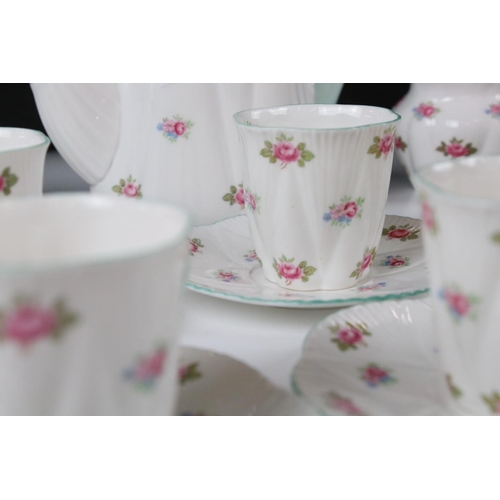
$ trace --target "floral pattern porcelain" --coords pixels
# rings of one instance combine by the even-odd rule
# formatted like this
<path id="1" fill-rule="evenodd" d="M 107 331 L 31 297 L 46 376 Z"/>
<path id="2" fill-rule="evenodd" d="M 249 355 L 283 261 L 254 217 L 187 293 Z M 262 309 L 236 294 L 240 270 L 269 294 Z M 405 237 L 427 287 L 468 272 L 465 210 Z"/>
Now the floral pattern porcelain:
<path id="1" fill-rule="evenodd" d="M 354 218 L 361 218 L 362 214 L 362 206 L 364 202 L 364 198 L 357 198 L 356 200 L 352 200 L 350 196 L 344 196 L 339 204 L 333 204 L 329 207 L 329 211 L 323 215 L 323 221 L 330 222 L 332 226 L 348 227 Z"/>
<path id="2" fill-rule="evenodd" d="M 138 184 L 136 179 L 133 179 L 131 175 L 124 179 L 120 179 L 119 184 L 112 186 L 112 191 L 117 193 L 118 195 L 122 195 L 128 198 L 142 198 L 141 185 L 142 184 Z"/>
<path id="3" fill-rule="evenodd" d="M 309 416 L 316 415 L 315 411 L 293 395 L 279 389 L 256 371 L 245 364 L 229 356 L 207 350 L 190 347 L 182 347 L 179 359 L 179 388 L 176 414 L 180 416 Z"/>
<path id="4" fill-rule="evenodd" d="M 274 144 L 268 140 L 264 141 L 266 147 L 260 150 L 260 155 L 265 158 L 269 158 L 269 162 L 273 164 L 279 161 L 281 169 L 285 168 L 290 163 L 296 163 L 300 167 L 304 167 L 306 162 L 308 162 L 314 159 L 314 154 L 306 149 L 306 144 L 302 142 L 296 145 L 293 142 L 293 136 L 289 137 L 282 133 L 276 137 L 276 141 Z"/>
<path id="5" fill-rule="evenodd" d="M 424 212 L 424 237 L 426 256 L 431 281 L 437 339 L 439 343 L 441 369 L 460 392 L 460 398 L 453 389 L 446 392 L 448 410 L 454 414 L 479 415 L 489 415 L 491 408 L 485 403 L 484 396 L 491 402 L 491 395 L 500 391 L 500 366 L 497 361 L 500 354 L 500 340 L 497 334 L 500 317 L 500 298 L 498 287 L 500 280 L 500 267 L 496 265 L 499 247 L 492 235 L 497 234 L 500 217 L 500 195 L 498 189 L 500 182 L 500 156 L 474 156 L 469 158 L 448 160 L 426 167 L 413 174 L 413 183 L 423 200 Z"/>
<path id="6" fill-rule="evenodd" d="M 222 199 L 228 188 L 242 182 L 243 174 L 240 146 L 232 115 L 240 110 L 282 104 L 300 104 L 317 102 L 334 103 L 340 92 L 342 84 L 286 83 L 184 83 L 50 84 L 31 84 L 37 107 L 46 130 L 63 158 L 90 185 L 92 191 L 108 194 L 119 179 L 126 179 L 129 175 L 140 180 L 145 198 L 175 203 L 186 208 L 194 216 L 196 224 L 208 224 L 237 214 L 241 204 L 227 202 Z M 299 142 L 294 142 L 291 152 L 284 143 L 278 146 L 278 156 L 287 159 L 293 158 Z M 264 145 L 261 141 L 256 152 L 257 156 Z M 276 169 L 282 162 L 276 156 Z M 288 167 L 298 165 L 300 158 Z"/>
<path id="7" fill-rule="evenodd" d="M 17 343 L 20 347 L 26 347 L 45 338 L 49 338 L 55 340 L 59 340 L 66 332 L 69 327 L 77 321 L 78 316 L 67 308 L 65 301 L 60 299 L 56 301 L 53 305 L 47 306 L 26 298 L 16 298 L 11 307 L 0 310 L 0 342 L 4 341 Z"/>
<path id="8" fill-rule="evenodd" d="M 286 289 L 295 291 L 340 290 L 354 286 L 366 278 L 372 262 L 364 262 L 363 253 L 365 249 L 374 256 L 381 238 L 393 156 L 398 115 L 387 109 L 344 105 L 291 105 L 242 111 L 234 115 L 243 148 L 243 185 L 246 193 L 258 194 L 260 198 L 257 210 L 247 203 L 247 214 L 254 247 L 262 262 L 262 270 L 266 279 Z M 288 260 L 278 263 L 278 257 L 284 254 Z M 291 264 L 290 258 L 297 259 L 296 264 Z M 308 269 L 299 265 L 306 261 Z"/>
<path id="9" fill-rule="evenodd" d="M 155 349 L 151 354 L 144 356 L 140 356 L 132 368 L 127 369 L 124 373 L 124 378 L 132 383 L 137 389 L 149 391 L 153 390 L 158 380 L 164 372 L 164 367 L 167 354 L 167 349 L 162 346 Z"/>
<path id="10" fill-rule="evenodd" d="M 330 315 L 311 329 L 305 341 L 302 355 L 292 373 L 292 386 L 297 394 L 321 414 L 353 416 L 370 415 L 441 415 L 447 414 L 444 404 L 444 393 L 448 391 L 447 379 L 440 373 L 437 349 L 434 343 L 432 312 L 429 299 L 417 299 L 362 305 L 340 311 Z M 371 334 L 362 348 L 341 350 L 331 341 L 332 329 L 340 325 L 353 324 L 363 322 L 363 328 Z"/>
<path id="11" fill-rule="evenodd" d="M 396 154 L 399 161 L 406 169 L 410 173 L 426 165 L 449 158 L 457 158 L 479 154 L 483 155 L 500 154 L 499 129 L 499 120 L 495 118 L 498 114 L 500 98 L 500 84 L 492 83 L 429 83 L 412 83 L 409 92 L 393 109 L 402 117 L 398 132 L 400 147 L 396 146 Z"/>
<path id="12" fill-rule="evenodd" d="M 175 115 L 171 118 L 163 118 L 161 123 L 158 123 L 157 130 L 161 132 L 169 141 L 175 143 L 179 137 L 186 139 L 188 138 L 192 128 L 194 124 L 189 120 L 185 120 L 179 115 Z"/>
<path id="13" fill-rule="evenodd" d="M 447 143 L 441 140 L 441 144 L 435 150 L 442 153 L 446 157 L 458 158 L 464 156 L 469 156 L 477 152 L 477 148 L 473 147 L 472 143 L 463 144 L 465 140 L 461 139 L 458 139 L 454 137 Z"/>
<path id="14" fill-rule="evenodd" d="M 47 151 L 50 144 L 50 139 L 41 132 L 27 129 L 0 127 L 0 200 L 18 196 L 41 196 L 42 192 L 44 165 Z"/>
<path id="15" fill-rule="evenodd" d="M 382 238 L 380 244 L 378 253 L 369 253 L 372 265 L 369 269 L 364 269 L 363 282 L 350 288 L 336 291 L 288 292 L 275 284 L 266 280 L 263 274 L 259 255 L 255 252 L 249 230 L 247 216 L 241 215 L 224 220 L 212 225 L 195 227 L 191 232 L 189 240 L 198 239 L 204 243 L 203 254 L 195 253 L 195 258 L 191 259 L 187 285 L 191 290 L 228 300 L 260 305 L 299 308 L 324 308 L 350 305 L 358 303 L 408 297 L 427 293 L 429 288 L 421 238 Z M 281 260 L 276 257 L 276 269 L 272 269 L 276 276 L 279 270 L 283 279 L 298 280 L 312 277 L 316 271 L 309 260 L 292 260 L 292 256 L 282 255 Z M 420 220 L 394 216 L 386 216 L 383 228 L 404 226 L 411 233 L 420 234 Z M 380 264 L 389 256 L 403 255 L 409 259 L 407 266 L 385 267 Z"/>
<path id="16" fill-rule="evenodd" d="M 2 246 L 0 250 L 0 415 L 70 415 L 171 415 L 175 409 L 176 367 L 180 301 L 188 262 L 202 256 L 189 257 L 186 246 L 189 228 L 189 215 L 181 209 L 164 203 L 147 200 L 137 203 L 116 196 L 81 193 L 63 193 L 36 197 L 11 197 L 1 201 L 0 224 L 2 231 Z"/>

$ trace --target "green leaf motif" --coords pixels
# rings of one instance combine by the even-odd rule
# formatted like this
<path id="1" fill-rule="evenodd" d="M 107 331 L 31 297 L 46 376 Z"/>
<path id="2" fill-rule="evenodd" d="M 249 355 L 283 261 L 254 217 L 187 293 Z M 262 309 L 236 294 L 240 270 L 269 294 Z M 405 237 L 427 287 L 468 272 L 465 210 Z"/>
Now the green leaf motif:
<path id="1" fill-rule="evenodd" d="M 304 167 L 305 165 L 305 163 L 303 159 L 299 159 L 298 162 L 298 166 L 300 167 Z"/>
<path id="2" fill-rule="evenodd" d="M 273 164 L 277 162 L 277 158 L 273 156 L 271 156 L 270 161 L 269 159 L 270 163 L 272 163 Z"/>
<path id="3" fill-rule="evenodd" d="M 303 262 L 300 262 L 298 267 L 301 269 L 305 269 L 307 265 L 307 262 L 305 261 L 301 261 Z"/>
<path id="4" fill-rule="evenodd" d="M 500 244 L 500 231 L 496 232 L 491 236 L 492 241 L 495 243 Z"/>
<path id="5" fill-rule="evenodd" d="M 234 186 L 231 186 L 230 189 L 230 193 L 234 194 L 232 195 L 236 194 L 237 190 L 238 189 Z"/>
<path id="6" fill-rule="evenodd" d="M 118 185 L 116 185 L 112 187 L 112 191 L 117 193 L 122 194 L 122 187 Z"/>
<path id="7" fill-rule="evenodd" d="M 372 144 L 369 148 L 367 152 L 369 154 L 374 154 L 379 153 L 380 155 L 380 151 L 378 143 L 376 144 Z"/>
<path id="8" fill-rule="evenodd" d="M 121 187 L 125 187 L 126 182 L 125 181 L 124 179 L 120 179 L 119 184 Z"/>
<path id="9" fill-rule="evenodd" d="M 305 149 L 306 145 L 306 144 L 302 142 L 303 143 L 299 143 L 297 147 L 297 148 L 299 151 L 303 151 Z"/>
<path id="10" fill-rule="evenodd" d="M 315 157 L 313 153 L 307 150 L 305 150 L 301 152 L 301 158 L 305 161 L 310 161 Z"/>
<path id="11" fill-rule="evenodd" d="M 265 141 L 264 142 L 268 149 L 272 149 L 273 146 L 271 142 L 267 140 Z"/>
<path id="12" fill-rule="evenodd" d="M 271 150 L 266 148 L 264 148 L 260 151 L 260 155 L 264 157 L 265 158 L 270 158 L 273 154 Z"/>

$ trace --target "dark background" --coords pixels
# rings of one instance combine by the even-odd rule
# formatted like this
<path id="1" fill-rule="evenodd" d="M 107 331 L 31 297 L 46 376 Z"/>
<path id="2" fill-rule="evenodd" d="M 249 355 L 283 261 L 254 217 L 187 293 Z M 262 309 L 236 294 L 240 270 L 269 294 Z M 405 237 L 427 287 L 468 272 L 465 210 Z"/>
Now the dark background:
<path id="1" fill-rule="evenodd" d="M 0 126 L 7 127 L 16 127 L 40 130 L 46 133 L 37 111 L 33 95 L 29 84 L 25 83 L 17 84 L 0 84 Z M 391 108 L 408 92 L 410 84 L 406 83 L 379 83 L 375 84 L 359 83 L 345 83 L 341 93 L 338 102 L 344 104 L 354 104 L 371 105 Z"/>

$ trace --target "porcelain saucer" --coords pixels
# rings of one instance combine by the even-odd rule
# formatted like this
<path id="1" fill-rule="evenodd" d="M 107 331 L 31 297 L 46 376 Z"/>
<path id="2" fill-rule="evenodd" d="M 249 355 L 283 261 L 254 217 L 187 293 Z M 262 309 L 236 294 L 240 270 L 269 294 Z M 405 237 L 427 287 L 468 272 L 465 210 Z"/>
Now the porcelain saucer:
<path id="1" fill-rule="evenodd" d="M 372 267 L 366 281 L 355 287 L 343 290 L 310 292 L 287 290 L 265 279 L 253 247 L 246 216 L 242 215 L 222 220 L 211 225 L 194 227 L 189 237 L 190 268 L 187 283 L 189 289 L 201 293 L 232 301 L 267 306 L 274 306 L 294 308 L 331 308 L 384 300 L 407 298 L 427 293 L 429 289 L 427 268 L 424 263 L 424 252 L 420 232 L 421 220 L 396 216 L 386 216 L 382 238 Z"/>
<path id="2" fill-rule="evenodd" d="M 302 356 L 292 373 L 292 385 L 296 393 L 321 414 L 332 415 L 442 415 L 446 414 L 441 398 L 446 386 L 438 368 L 438 359 L 432 325 L 432 311 L 429 299 L 416 299 L 356 306 L 330 315 L 312 329 L 306 338 Z"/>
<path id="3" fill-rule="evenodd" d="M 181 350 L 178 370 L 179 390 L 177 408 L 177 415 L 186 416 L 307 416 L 318 415 L 315 411 L 294 395 L 286 392 L 276 387 L 264 377 L 247 365 L 228 356 L 207 350 L 182 346 Z"/>

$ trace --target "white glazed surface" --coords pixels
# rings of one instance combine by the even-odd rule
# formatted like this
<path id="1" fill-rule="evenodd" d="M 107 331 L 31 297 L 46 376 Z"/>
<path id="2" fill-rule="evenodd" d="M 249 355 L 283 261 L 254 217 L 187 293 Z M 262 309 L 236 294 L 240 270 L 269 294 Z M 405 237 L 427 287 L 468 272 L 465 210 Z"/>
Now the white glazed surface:
<path id="1" fill-rule="evenodd" d="M 180 352 L 178 376 L 179 382 L 179 392 L 176 415 L 184 416 L 312 416 L 316 413 L 296 397 L 277 388 L 258 372 L 240 361 L 219 353 L 191 347 L 183 347 Z"/>
<path id="2" fill-rule="evenodd" d="M 187 286 L 194 291 L 232 301 L 268 306 L 295 308 L 319 308 L 342 307 L 359 303 L 416 296 L 428 292 L 428 279 L 420 233 L 420 221 L 412 218 L 392 216 L 385 216 L 383 235 L 372 267 L 364 282 L 358 286 L 347 290 L 311 292 L 305 291 L 288 291 L 265 279 L 253 248 L 246 215 L 226 219 L 212 225 L 194 227 L 190 234 L 190 263 Z M 398 257 L 398 262 L 390 261 L 388 266 L 388 256 Z"/>
<path id="3" fill-rule="evenodd" d="M 302 355 L 293 372 L 292 384 L 296 392 L 320 413 L 327 415 L 442 415 L 446 413 L 443 402 L 443 382 L 438 365 L 438 357 L 432 325 L 432 310 L 427 299 L 421 300 L 415 299 L 357 306 L 332 314 L 313 327 L 305 340 Z M 342 343 L 342 339 L 350 341 Z"/>
<path id="4" fill-rule="evenodd" d="M 448 377 L 458 391 L 448 393 L 447 402 L 451 412 L 476 415 L 500 414 L 500 368 L 497 361 L 500 351 L 500 338 L 498 334 L 498 326 L 500 319 L 500 269 L 497 263 L 500 250 L 500 204 L 498 193 L 500 186 L 500 157 L 478 157 L 469 159 L 451 161 L 422 169 L 412 178 L 422 199 L 424 225 L 424 242 L 430 274 L 436 329 L 440 344 L 442 375 Z M 470 182 L 471 176 L 476 177 L 475 182 Z"/>
<path id="5" fill-rule="evenodd" d="M 40 115 L 50 137 L 68 164 L 93 186 L 94 191 L 115 196 L 142 196 L 181 204 L 191 211 L 197 224 L 210 223 L 238 213 L 239 206 L 230 195 L 244 181 L 238 139 L 232 115 L 242 109 L 280 104 L 315 102 L 314 83 L 184 84 L 172 83 L 168 84 L 31 84 Z M 336 100 L 341 84 L 331 84 L 334 91 L 329 97 Z M 121 180 L 136 187 L 118 192 Z"/>
<path id="6" fill-rule="evenodd" d="M 255 250 L 262 262 L 265 278 L 284 288 L 294 290 L 333 290 L 353 287 L 366 278 L 379 242 L 384 222 L 384 211 L 388 193 L 398 116 L 390 110 L 360 106 L 332 105 L 300 105 L 242 112 L 235 115 L 245 157 L 244 185 L 247 215 Z M 347 211 L 352 217 L 336 220 L 333 215 L 336 206 L 338 218 Z M 383 151 L 377 150 L 378 144 L 383 145 Z M 325 220 L 331 212 L 333 218 Z"/>
<path id="7" fill-rule="evenodd" d="M 400 162 L 405 166 L 408 173 L 432 162 L 437 162 L 456 157 L 495 154 L 500 154 L 500 101 L 500 84 L 456 84 L 433 84 L 413 83 L 407 95 L 393 108 L 401 116 L 396 153 Z M 457 145 L 447 150 L 451 146 L 453 138 L 457 140 Z M 420 108 L 423 104 L 428 108 Z"/>
<path id="8" fill-rule="evenodd" d="M 91 195 L 58 195 L 35 199 L 6 200 L 0 214 L 1 222 L 8 234 L 14 230 L 19 237 L 0 254 L 0 415 L 164 415 L 173 413 L 176 394 L 176 352 L 179 317 L 179 298 L 183 287 L 186 255 L 184 238 L 188 229 L 188 217 L 183 211 L 161 204 L 119 200 Z M 130 228 L 139 226 L 149 218 L 139 238 Z M 37 218 L 45 222 L 41 227 L 36 224 Z"/>
<path id="9" fill-rule="evenodd" d="M 44 166 L 47 150 L 50 144 L 49 138 L 39 131 L 16 128 L 0 128 L 0 200 L 13 196 L 42 195 L 42 189 Z"/>

